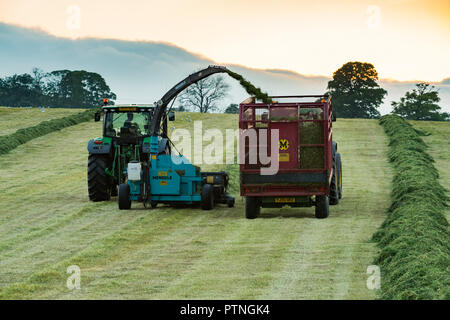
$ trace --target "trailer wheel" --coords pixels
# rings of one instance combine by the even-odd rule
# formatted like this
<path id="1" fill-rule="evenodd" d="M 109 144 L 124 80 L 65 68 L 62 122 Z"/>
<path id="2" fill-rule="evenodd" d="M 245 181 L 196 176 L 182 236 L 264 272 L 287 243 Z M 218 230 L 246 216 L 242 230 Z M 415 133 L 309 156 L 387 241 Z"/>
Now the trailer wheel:
<path id="1" fill-rule="evenodd" d="M 315 211 L 315 217 L 319 219 L 327 218 L 329 215 L 329 199 L 328 197 L 324 195 L 319 195 L 321 196 L 316 196 Z"/>
<path id="2" fill-rule="evenodd" d="M 333 163 L 333 175 L 331 180 L 330 189 L 329 204 L 332 205 L 337 205 L 339 202 L 339 196 L 338 179 L 339 175 L 338 168 L 336 160 L 337 160 L 337 157 L 335 157 Z"/>
<path id="3" fill-rule="evenodd" d="M 214 204 L 214 187 L 210 184 L 204 184 L 202 188 L 201 197 L 201 206 L 203 210 L 210 210 L 213 208 Z"/>
<path id="4" fill-rule="evenodd" d="M 131 208 L 131 201 L 129 197 L 130 191 L 130 186 L 127 184 L 120 184 L 119 186 L 118 197 L 118 201 L 119 209 L 122 210 L 127 210 Z"/>
<path id="5" fill-rule="evenodd" d="M 258 217 L 260 213 L 260 205 L 258 199 L 255 197 L 246 197 L 245 210 L 245 215 L 247 219 L 254 219 Z"/>
<path id="6" fill-rule="evenodd" d="M 101 201 L 105 201 L 110 200 L 111 192 L 111 183 L 112 185 L 111 177 L 107 176 L 105 170 L 108 166 L 109 160 L 106 156 L 100 155 L 90 154 L 88 158 L 88 187 L 89 199 L 94 202 Z"/>
<path id="7" fill-rule="evenodd" d="M 341 199 L 342 197 L 342 164 L 341 157 L 340 153 L 337 153 L 336 156 L 336 162 L 338 173 L 338 184 L 337 182 L 338 188 L 338 198 Z"/>

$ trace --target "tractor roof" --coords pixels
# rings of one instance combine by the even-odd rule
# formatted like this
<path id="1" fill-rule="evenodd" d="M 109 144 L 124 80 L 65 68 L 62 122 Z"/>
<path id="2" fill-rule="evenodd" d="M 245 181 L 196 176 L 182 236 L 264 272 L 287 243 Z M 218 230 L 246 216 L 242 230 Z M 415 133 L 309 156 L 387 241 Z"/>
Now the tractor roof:
<path id="1" fill-rule="evenodd" d="M 123 111 L 139 111 L 143 109 L 152 109 L 155 107 L 154 104 L 120 104 L 118 105 L 108 105 L 103 107 L 102 109 L 106 110 Z"/>

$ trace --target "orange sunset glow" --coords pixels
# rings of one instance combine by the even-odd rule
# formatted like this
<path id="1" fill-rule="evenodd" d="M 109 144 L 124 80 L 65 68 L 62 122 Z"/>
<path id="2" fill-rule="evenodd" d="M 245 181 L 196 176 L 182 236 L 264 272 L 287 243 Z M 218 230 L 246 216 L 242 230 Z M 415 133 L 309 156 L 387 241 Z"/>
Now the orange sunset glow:
<path id="1" fill-rule="evenodd" d="M 354 60 L 369 61 L 377 67 L 380 77 L 398 80 L 412 80 L 439 81 L 450 76 L 450 0 L 400 0 L 320 1 L 286 0 L 279 1 L 265 0 L 188 1 L 110 0 L 13 0 L 1 0 L 0 5 L 0 22 L 41 29 L 54 35 L 73 38 L 91 37 L 168 42 L 210 58 L 220 63 L 233 63 L 255 68 L 275 68 L 288 69 L 304 74 L 329 76 L 345 62 Z"/>

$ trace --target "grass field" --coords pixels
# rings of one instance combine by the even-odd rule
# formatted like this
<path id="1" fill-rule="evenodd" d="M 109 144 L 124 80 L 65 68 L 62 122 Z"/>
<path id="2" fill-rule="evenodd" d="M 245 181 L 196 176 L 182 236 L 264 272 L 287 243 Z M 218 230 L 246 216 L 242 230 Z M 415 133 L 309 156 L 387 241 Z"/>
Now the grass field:
<path id="1" fill-rule="evenodd" d="M 435 161 L 435 165 L 439 172 L 440 176 L 440 184 L 450 191 L 450 122 L 420 121 L 409 121 L 416 128 L 432 134 L 427 136 L 423 136 L 422 139 L 426 142 L 429 147 L 428 152 L 433 158 Z M 450 220 L 450 208 L 446 212 L 446 216 L 447 220 Z"/>
<path id="2" fill-rule="evenodd" d="M 64 109 L 58 108 L 50 109 L 46 108 L 44 113 L 40 108 L 14 108 L 0 107 L 0 136 L 9 134 L 13 133 L 18 129 L 24 128 L 36 125 L 43 121 L 62 117 L 82 111 L 81 109 Z"/>
<path id="3" fill-rule="evenodd" d="M 314 208 L 284 209 L 263 209 L 261 218 L 249 221 L 244 218 L 243 200 L 237 196 L 235 208 L 219 207 L 212 211 L 203 211 L 197 208 L 178 209 L 162 206 L 152 210 L 143 208 L 141 204 L 134 204 L 131 211 L 118 211 L 115 199 L 105 203 L 88 202 L 86 181 L 87 141 L 101 134 L 101 124 L 92 122 L 80 124 L 33 140 L 0 157 L 0 201 L 2 208 L 0 215 L 0 298 L 67 299 L 117 298 L 158 299 L 168 298 L 253 299 L 373 299 L 377 293 L 366 288 L 366 267 L 372 263 L 377 251 L 376 246 L 368 241 L 383 220 L 390 201 L 391 170 L 386 158 L 386 138 L 377 120 L 338 120 L 335 124 L 335 135 L 343 160 L 344 197 L 339 205 L 331 208 L 330 218 L 323 220 L 314 219 Z M 81 269 L 81 290 L 69 291 L 66 286 L 66 267 L 77 264 Z M 203 128 L 236 126 L 235 116 L 209 115 Z M 176 127 L 190 127 L 193 123 L 182 120 L 183 114 L 177 114 L 178 120 L 172 125 Z M 236 168 L 232 168 L 235 192 L 237 180 Z M 200 115 L 191 115 L 195 121 Z M 216 169 L 206 166 L 201 166 L 205 169 Z"/>

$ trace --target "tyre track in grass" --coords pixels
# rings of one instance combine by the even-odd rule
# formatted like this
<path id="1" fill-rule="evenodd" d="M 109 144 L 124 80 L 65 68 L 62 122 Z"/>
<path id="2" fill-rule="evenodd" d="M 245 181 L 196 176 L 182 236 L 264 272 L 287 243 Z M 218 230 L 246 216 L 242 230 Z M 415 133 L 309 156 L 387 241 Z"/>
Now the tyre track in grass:
<path id="1" fill-rule="evenodd" d="M 353 120 L 339 119 L 335 124 L 334 138 L 338 143 L 338 150 L 343 156 L 343 197 L 338 206 L 330 206 L 330 217 L 324 220 L 312 220 L 306 225 L 299 225 L 296 240 L 283 262 L 284 268 L 279 278 L 272 283 L 262 298 L 273 299 L 285 298 L 290 299 L 370 299 L 375 297 L 375 293 L 366 289 L 366 269 L 371 263 L 376 251 L 374 244 L 367 243 L 372 233 L 384 219 L 384 210 L 389 206 L 390 176 L 391 172 L 386 159 L 387 141 L 382 129 L 375 120 Z"/>
<path id="2" fill-rule="evenodd" d="M 142 212 L 117 215 L 112 220 L 107 206 L 88 202 L 86 188 L 85 165 L 87 156 L 85 149 L 87 136 L 91 136 L 91 129 L 98 130 L 95 124 L 83 124 L 38 138 L 17 148 L 10 153 L 0 157 L 1 195 L 2 210 L 0 214 L 0 285 L 4 286 L 22 280 L 34 272 L 67 257 L 84 248 L 110 232 L 136 219 Z M 29 173 L 24 174 L 23 167 L 31 169 Z M 33 144 L 36 148 L 29 148 L 29 144 Z M 41 185 L 36 185 L 36 181 L 42 181 Z"/>

